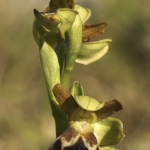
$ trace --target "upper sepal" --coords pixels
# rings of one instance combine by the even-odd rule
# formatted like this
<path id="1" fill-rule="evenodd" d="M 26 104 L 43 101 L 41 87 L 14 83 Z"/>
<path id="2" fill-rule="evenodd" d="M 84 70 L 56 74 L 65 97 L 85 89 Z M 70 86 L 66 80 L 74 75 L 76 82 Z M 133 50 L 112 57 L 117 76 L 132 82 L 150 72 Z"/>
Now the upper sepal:
<path id="1" fill-rule="evenodd" d="M 102 109 L 105 103 L 104 102 L 100 102 L 96 100 L 95 99 L 88 96 L 76 96 L 75 94 L 75 99 L 77 103 L 82 109 L 90 111 L 96 111 L 101 109 L 101 107 Z"/>

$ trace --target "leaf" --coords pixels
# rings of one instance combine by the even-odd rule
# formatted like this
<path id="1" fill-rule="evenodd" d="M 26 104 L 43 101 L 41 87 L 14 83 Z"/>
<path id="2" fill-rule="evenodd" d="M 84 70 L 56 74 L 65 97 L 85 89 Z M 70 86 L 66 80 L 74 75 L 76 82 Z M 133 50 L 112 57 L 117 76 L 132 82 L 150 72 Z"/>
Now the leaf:
<path id="1" fill-rule="evenodd" d="M 100 102 L 96 100 L 95 99 L 88 96 L 76 96 L 75 94 L 75 99 L 78 105 L 82 108 L 89 111 L 95 111 L 99 110 L 104 106 L 104 102 Z"/>
<path id="2" fill-rule="evenodd" d="M 83 96 L 84 94 L 83 88 L 79 82 L 75 81 L 72 86 L 70 90 L 70 92 L 74 97 L 74 95 L 79 96 Z"/>
<path id="3" fill-rule="evenodd" d="M 82 64 L 87 65 L 96 61 L 105 55 L 108 51 L 109 47 L 108 44 L 112 41 L 109 39 L 104 39 L 106 40 L 102 40 L 94 42 L 88 42 L 82 43 L 81 49 L 78 54 L 76 61 L 77 63 L 81 63 Z"/>
<path id="4" fill-rule="evenodd" d="M 107 146 L 109 146 L 117 144 L 121 141 L 122 141 L 125 136 L 123 133 L 123 126 L 122 122 L 118 119 L 110 117 L 106 119 L 104 119 L 95 123 L 94 128 L 94 133 L 97 139 L 98 143 L 100 147 Z"/>
<path id="5" fill-rule="evenodd" d="M 91 15 L 91 10 L 87 8 L 83 8 L 82 6 L 78 5 L 77 6 L 76 4 L 75 9 L 79 14 L 83 25 L 87 20 L 88 20 Z"/>

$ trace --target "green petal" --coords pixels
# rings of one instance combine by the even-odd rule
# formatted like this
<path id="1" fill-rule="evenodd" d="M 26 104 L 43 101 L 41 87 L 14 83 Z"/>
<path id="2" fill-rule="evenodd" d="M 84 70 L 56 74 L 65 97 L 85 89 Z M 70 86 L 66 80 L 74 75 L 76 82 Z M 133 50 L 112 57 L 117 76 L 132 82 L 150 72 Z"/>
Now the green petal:
<path id="1" fill-rule="evenodd" d="M 75 81 L 72 86 L 70 90 L 70 94 L 74 96 L 75 95 L 79 96 L 83 96 L 84 94 L 83 88 L 79 82 Z"/>
<path id="2" fill-rule="evenodd" d="M 106 40 L 102 40 L 94 42 L 86 42 L 82 44 L 81 49 L 76 60 L 77 63 L 81 63 L 82 64 L 87 65 L 96 61 L 102 57 L 106 54 L 109 48 L 108 44 L 112 41 L 109 39 L 104 39 Z"/>
<path id="3" fill-rule="evenodd" d="M 100 102 L 96 100 L 95 99 L 88 96 L 76 96 L 75 94 L 75 99 L 78 105 L 82 108 L 89 111 L 95 111 L 99 110 L 104 106 L 104 102 Z"/>
<path id="4" fill-rule="evenodd" d="M 76 11 L 80 13 L 79 14 L 81 18 L 82 24 L 83 24 L 88 20 L 91 15 L 91 10 L 87 8 L 83 8 L 82 6 L 78 5 L 76 5 L 75 8 Z"/>
<path id="5" fill-rule="evenodd" d="M 65 38 L 65 32 L 71 27 L 75 20 L 76 16 L 78 13 L 79 12 L 70 9 L 64 8 L 65 9 L 61 8 L 63 9 L 59 9 L 56 11 L 56 15 L 61 19 L 61 22 L 58 27 L 60 31 L 61 37 L 64 38 Z"/>
<path id="6" fill-rule="evenodd" d="M 125 135 L 123 133 L 123 126 L 122 122 L 118 119 L 110 117 L 106 119 L 104 119 L 102 120 L 97 122 L 96 124 L 95 122 L 94 129 L 94 133 L 97 139 L 99 146 L 109 146 L 117 144 L 122 141 Z"/>

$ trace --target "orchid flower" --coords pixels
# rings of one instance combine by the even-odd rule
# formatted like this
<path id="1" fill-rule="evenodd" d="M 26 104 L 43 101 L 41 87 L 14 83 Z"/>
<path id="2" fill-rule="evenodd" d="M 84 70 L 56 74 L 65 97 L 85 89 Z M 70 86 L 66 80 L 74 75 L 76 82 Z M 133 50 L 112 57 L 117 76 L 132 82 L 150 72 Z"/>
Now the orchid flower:
<path id="1" fill-rule="evenodd" d="M 118 119 L 110 117 L 107 117 L 122 109 L 122 106 L 119 101 L 115 100 L 114 100 L 107 102 L 100 102 L 88 96 L 85 96 L 81 84 L 78 82 L 74 82 L 74 83 L 70 91 L 70 93 L 66 90 L 59 84 L 56 84 L 53 89 L 53 92 L 59 105 L 68 116 L 68 127 L 51 145 L 49 149 L 50 150 L 66 150 L 73 149 L 92 150 L 96 150 L 100 149 L 97 147 L 102 147 L 114 145 L 119 143 L 124 138 L 122 122 Z"/>

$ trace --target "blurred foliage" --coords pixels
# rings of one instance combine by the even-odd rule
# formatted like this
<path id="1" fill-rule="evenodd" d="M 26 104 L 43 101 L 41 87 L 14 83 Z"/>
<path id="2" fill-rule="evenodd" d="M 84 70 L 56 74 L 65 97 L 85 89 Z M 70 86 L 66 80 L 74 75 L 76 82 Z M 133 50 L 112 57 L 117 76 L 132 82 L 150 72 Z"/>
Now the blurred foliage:
<path id="1" fill-rule="evenodd" d="M 74 72 L 72 75 L 72 81 L 77 80 L 82 84 L 85 90 L 85 94 L 100 100 L 108 101 L 112 99 L 117 99 L 123 104 L 124 108 L 120 113 L 116 114 L 117 118 L 123 121 L 126 137 L 117 147 L 117 148 L 129 150 L 132 149 L 141 150 L 145 150 L 149 149 L 150 145 L 149 141 L 150 137 L 150 101 L 150 77 L 149 73 L 150 65 L 150 31 L 149 0 L 130 1 L 128 0 L 124 1 L 114 0 L 109 1 L 101 0 L 86 1 L 78 0 L 76 2 L 92 10 L 92 16 L 89 20 L 89 25 L 91 24 L 100 23 L 98 21 L 109 23 L 105 33 L 99 39 L 110 38 L 114 41 L 110 45 L 110 49 L 106 56 L 91 65 L 87 66 L 76 64 Z M 4 149 L 9 150 L 21 149 L 24 150 L 42 150 L 47 149 L 51 142 L 54 140 L 55 136 L 54 122 L 51 114 L 51 110 L 48 99 L 43 73 L 41 67 L 39 56 L 38 47 L 35 42 L 32 35 L 32 26 L 34 17 L 33 12 L 34 8 L 41 10 L 48 6 L 49 0 L 41 1 L 23 1 L 11 0 L 7 1 L 2 0 L 0 7 L 0 17 L 1 21 L 0 30 L 0 112 L 0 150 Z"/>

